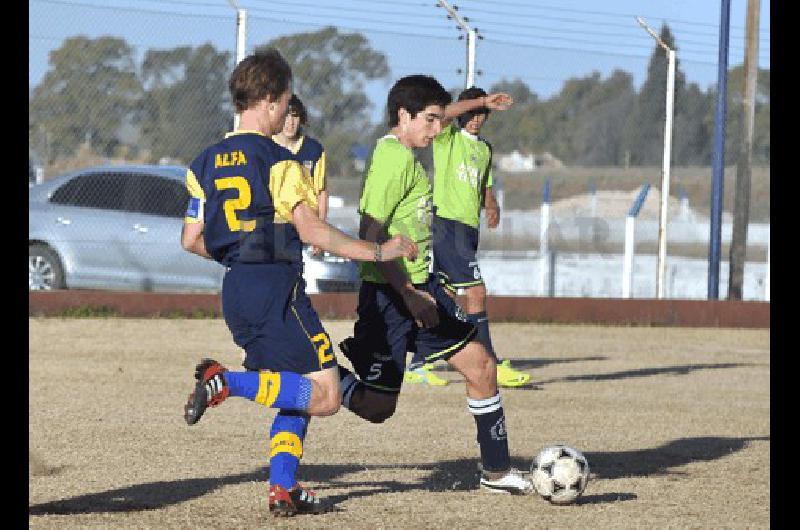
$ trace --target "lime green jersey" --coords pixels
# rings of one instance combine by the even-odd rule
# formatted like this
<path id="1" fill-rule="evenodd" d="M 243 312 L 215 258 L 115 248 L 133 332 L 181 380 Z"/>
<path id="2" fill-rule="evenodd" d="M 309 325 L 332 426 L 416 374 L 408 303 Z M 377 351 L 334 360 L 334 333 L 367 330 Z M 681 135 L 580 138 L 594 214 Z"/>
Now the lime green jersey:
<path id="1" fill-rule="evenodd" d="M 492 186 L 491 147 L 485 140 L 457 127 L 452 122 L 435 137 L 432 143 L 434 166 L 433 200 L 437 216 L 457 221 L 478 228 L 485 188 Z"/>
<path id="2" fill-rule="evenodd" d="M 359 213 L 368 215 L 384 225 L 390 237 L 400 233 L 417 243 L 419 252 L 416 260 L 412 261 L 403 258 L 397 261 L 413 283 L 421 283 L 426 281 L 428 274 L 431 233 L 430 227 L 431 205 L 431 187 L 426 172 L 411 150 L 405 146 L 393 135 L 388 135 L 378 140 L 364 178 L 359 205 Z M 387 282 L 374 263 L 368 262 L 359 263 L 360 276 L 362 280 L 383 283 Z"/>

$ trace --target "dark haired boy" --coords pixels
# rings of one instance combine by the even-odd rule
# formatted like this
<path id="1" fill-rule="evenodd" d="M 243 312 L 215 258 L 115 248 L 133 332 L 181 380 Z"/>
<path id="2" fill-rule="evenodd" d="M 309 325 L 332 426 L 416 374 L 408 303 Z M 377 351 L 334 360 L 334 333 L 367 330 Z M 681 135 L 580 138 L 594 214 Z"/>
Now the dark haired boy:
<path id="1" fill-rule="evenodd" d="M 511 466 L 502 401 L 496 385 L 496 364 L 482 344 L 475 339 L 475 326 L 457 318 L 459 308 L 436 278 L 429 274 L 431 191 L 429 180 L 413 150 L 427 146 L 441 130 L 442 119 L 467 112 L 484 104 L 474 100 L 451 104 L 451 96 L 433 77 L 414 74 L 398 80 L 388 94 L 389 134 L 378 140 L 365 175 L 359 205 L 361 217 L 360 236 L 369 241 L 382 241 L 398 233 L 407 234 L 418 246 L 419 256 L 377 264 L 360 264 L 361 285 L 353 336 L 340 345 L 359 377 L 340 366 L 343 405 L 359 416 L 375 423 L 382 423 L 394 413 L 402 383 L 407 351 L 415 352 L 429 359 L 443 359 L 465 377 L 468 407 L 475 419 L 481 459 L 480 487 L 493 492 L 524 494 L 531 491 L 531 483 Z M 491 108 L 502 109 L 512 103 L 507 94 L 492 94 L 484 103 Z"/>
<path id="2" fill-rule="evenodd" d="M 491 110 L 482 104 L 488 96 L 482 88 L 470 87 L 459 94 L 458 101 L 480 101 L 481 105 L 457 116 L 457 125 L 448 118 L 443 124 L 443 130 L 433 139 L 434 183 L 433 199 L 434 213 L 432 222 L 433 244 L 433 271 L 454 297 L 460 289 L 466 296 L 466 319 L 477 327 L 477 340 L 482 343 L 497 364 L 497 384 L 504 387 L 518 387 L 528 383 L 530 375 L 512 368 L 509 359 L 499 361 L 492 344 L 486 307 L 486 289 L 476 257 L 479 239 L 480 212 L 484 203 L 488 228 L 497 228 L 501 211 L 493 193 L 492 146 L 479 134 Z M 424 382 L 436 384 L 436 376 L 430 370 L 431 359 L 427 359 L 417 352 L 409 366 L 404 379 L 411 383 Z"/>

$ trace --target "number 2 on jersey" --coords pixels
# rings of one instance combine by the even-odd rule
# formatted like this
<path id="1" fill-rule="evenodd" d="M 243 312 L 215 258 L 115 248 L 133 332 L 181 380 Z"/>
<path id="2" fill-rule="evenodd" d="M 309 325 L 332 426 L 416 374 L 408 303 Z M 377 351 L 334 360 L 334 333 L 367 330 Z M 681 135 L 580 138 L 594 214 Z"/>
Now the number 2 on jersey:
<path id="1" fill-rule="evenodd" d="M 215 179 L 215 186 L 217 190 L 236 189 L 239 193 L 236 198 L 225 200 L 223 205 L 226 219 L 229 229 L 234 232 L 241 231 L 249 232 L 254 230 L 256 224 L 255 220 L 240 221 L 236 215 L 236 211 L 245 209 L 249 207 L 251 202 L 251 191 L 249 183 L 244 177 L 238 176 Z"/>

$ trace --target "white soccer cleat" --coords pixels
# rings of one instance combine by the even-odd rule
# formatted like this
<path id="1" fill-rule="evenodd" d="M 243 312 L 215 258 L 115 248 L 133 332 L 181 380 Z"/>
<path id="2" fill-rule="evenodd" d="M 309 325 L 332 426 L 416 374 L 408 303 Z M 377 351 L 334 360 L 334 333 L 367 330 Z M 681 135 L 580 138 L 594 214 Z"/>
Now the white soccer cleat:
<path id="1" fill-rule="evenodd" d="M 522 476 L 522 472 L 512 467 L 510 470 L 504 473 L 490 473 L 485 471 L 481 473 L 480 485 L 481 489 L 496 493 L 503 493 L 515 495 L 525 495 L 533 492 L 533 486 L 530 480 Z"/>

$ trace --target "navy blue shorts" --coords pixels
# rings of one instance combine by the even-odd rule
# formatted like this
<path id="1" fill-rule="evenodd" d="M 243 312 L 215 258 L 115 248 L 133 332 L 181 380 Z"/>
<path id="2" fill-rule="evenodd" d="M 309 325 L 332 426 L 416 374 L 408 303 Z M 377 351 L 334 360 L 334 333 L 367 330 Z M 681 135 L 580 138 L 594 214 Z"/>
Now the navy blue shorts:
<path id="1" fill-rule="evenodd" d="M 454 292 L 459 288 L 466 288 L 483 284 L 482 278 L 476 256 L 479 240 L 479 230 L 463 223 L 434 215 L 432 225 L 433 271 L 449 290 Z"/>
<path id="2" fill-rule="evenodd" d="M 474 325 L 466 321 L 462 310 L 434 276 L 430 276 L 426 283 L 415 285 L 417 289 L 428 291 L 436 299 L 440 322 L 434 328 L 419 328 L 400 295 L 389 285 L 364 281 L 361 285 L 357 310 L 358 319 L 354 327 L 354 338 L 360 350 L 370 352 L 377 357 L 390 354 L 398 370 L 388 377 L 395 379 L 399 375 L 400 380 L 380 381 L 380 385 L 387 388 L 399 388 L 405 368 L 407 351 L 430 362 L 441 359 L 447 360 L 461 350 L 472 340 L 476 332 Z"/>
<path id="3" fill-rule="evenodd" d="M 245 350 L 246 356 L 242 366 L 250 370 L 288 371 L 305 374 L 337 366 L 336 360 L 329 335 L 325 331 L 304 289 L 304 281 L 295 268 L 288 264 L 244 264 L 236 263 L 227 271 L 223 280 L 222 293 L 223 316 L 236 344 Z"/>

